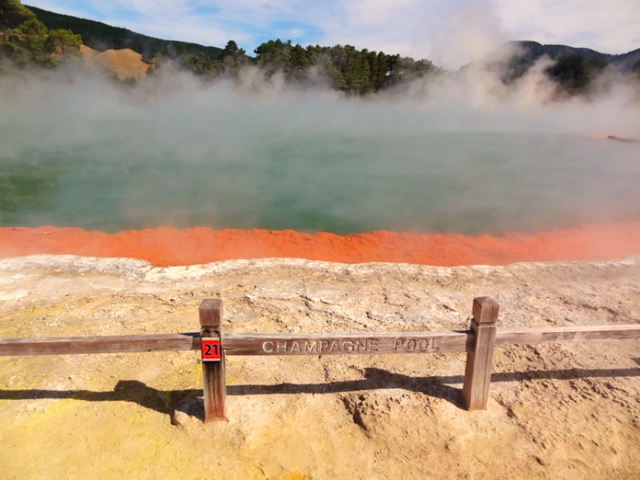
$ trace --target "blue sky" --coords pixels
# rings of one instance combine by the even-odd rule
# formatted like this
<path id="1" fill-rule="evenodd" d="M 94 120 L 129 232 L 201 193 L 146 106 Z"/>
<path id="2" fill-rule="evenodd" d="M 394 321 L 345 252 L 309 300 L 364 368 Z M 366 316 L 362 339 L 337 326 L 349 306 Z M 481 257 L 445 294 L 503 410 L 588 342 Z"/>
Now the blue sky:
<path id="1" fill-rule="evenodd" d="M 27 0 L 23 3 L 61 13 L 88 18 L 160 38 L 188 41 L 222 47 L 232 38 L 250 54 L 261 43 L 270 39 L 291 39 L 294 43 L 327 45 L 348 44 L 361 48 L 429 59 L 446 68 L 457 68 L 509 40 L 531 40 L 591 48 L 608 53 L 621 53 L 640 48 L 640 0 L 293 0 L 81 0 Z"/>

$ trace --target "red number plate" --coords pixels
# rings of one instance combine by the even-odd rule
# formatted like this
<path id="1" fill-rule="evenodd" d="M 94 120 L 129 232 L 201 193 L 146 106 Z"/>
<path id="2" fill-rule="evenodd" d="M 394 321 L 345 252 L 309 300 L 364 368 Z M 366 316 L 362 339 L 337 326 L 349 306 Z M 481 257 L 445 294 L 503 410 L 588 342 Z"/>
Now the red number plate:
<path id="1" fill-rule="evenodd" d="M 201 343 L 202 361 L 221 361 L 221 345 L 219 339 L 208 339 L 202 338 Z"/>

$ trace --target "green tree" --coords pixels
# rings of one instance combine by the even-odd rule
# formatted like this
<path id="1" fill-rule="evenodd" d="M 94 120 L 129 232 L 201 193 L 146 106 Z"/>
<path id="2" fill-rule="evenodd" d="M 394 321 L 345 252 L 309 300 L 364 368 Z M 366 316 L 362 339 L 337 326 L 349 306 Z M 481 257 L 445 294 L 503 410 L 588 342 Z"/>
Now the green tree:
<path id="1" fill-rule="evenodd" d="M 216 78 L 222 75 L 227 75 L 235 78 L 244 67 L 249 64 L 249 60 L 244 49 L 238 47 L 236 41 L 230 40 L 218 56 L 214 57 L 210 55 L 199 53 L 190 55 L 182 62 L 182 66 L 196 75 L 211 79 Z"/>
<path id="2" fill-rule="evenodd" d="M 276 72 L 283 72 L 287 81 L 305 81 L 309 79 L 310 68 L 314 67 L 333 88 L 351 95 L 366 95 L 402 82 L 424 77 L 439 70 L 428 60 L 416 61 L 410 58 L 401 59 L 399 55 L 388 55 L 383 52 L 370 52 L 366 49 L 359 50 L 352 46 L 336 45 L 332 47 L 309 46 L 305 49 L 299 45 L 292 45 L 291 41 L 283 42 L 280 39 L 263 43 L 253 51 L 256 53 L 256 63 L 263 68 L 268 78 Z"/>
<path id="3" fill-rule="evenodd" d="M 239 47 L 235 41 L 229 40 L 227 44 L 221 53 L 220 56 L 224 73 L 233 77 L 237 77 L 239 73 L 248 63 L 248 59 L 245 50 Z"/>
<path id="4" fill-rule="evenodd" d="M 198 53 L 189 56 L 183 64 L 186 69 L 199 76 L 211 78 L 219 76 L 223 71 L 222 63 L 218 60 L 213 58 L 208 55 Z"/>
<path id="5" fill-rule="evenodd" d="M 548 76 L 557 83 L 561 90 L 570 94 L 578 94 L 587 92 L 594 78 L 605 68 L 605 64 L 595 59 L 586 59 L 583 55 L 571 54 L 560 57 L 556 63 L 545 71 Z"/>
<path id="6" fill-rule="evenodd" d="M 58 29 L 49 32 L 44 45 L 46 51 L 59 59 L 66 59 L 79 56 L 80 52 L 80 46 L 83 44 L 80 36 L 67 29 Z"/>
<path id="7" fill-rule="evenodd" d="M 297 44 L 291 48 L 289 54 L 289 59 L 288 64 L 285 70 L 285 75 L 289 81 L 305 81 L 308 77 L 308 71 L 311 66 L 310 55 L 307 50 L 298 44 Z"/>
<path id="8" fill-rule="evenodd" d="M 80 37 L 69 30 L 62 29 L 49 31 L 44 24 L 37 19 L 33 13 L 16 0 L 0 0 L 0 28 L 2 32 L 2 38 L 0 42 L 0 58 L 8 58 L 18 65 L 24 65 L 32 63 L 47 66 L 55 65 L 54 57 L 57 60 L 64 60 L 79 55 L 82 42 Z"/>
<path id="9" fill-rule="evenodd" d="M 17 0 L 0 0 L 0 30 L 2 33 L 2 40 L 7 42 L 8 31 L 15 28 L 19 27 L 20 25 L 28 20 L 35 19 L 35 15 Z"/>
<path id="10" fill-rule="evenodd" d="M 237 43 L 233 40 L 229 40 L 224 49 L 221 55 L 224 57 L 229 56 L 233 56 L 244 55 L 245 53 L 246 52 L 242 49 L 238 47 Z"/>
<path id="11" fill-rule="evenodd" d="M 292 48 L 291 41 L 283 42 L 279 39 L 275 40 L 276 41 L 271 40 L 258 46 L 254 51 L 256 54 L 256 63 L 263 68 L 268 78 L 279 71 L 285 71 L 289 63 L 289 59 Z"/>
<path id="12" fill-rule="evenodd" d="M 48 31 L 44 24 L 34 17 L 25 21 L 18 27 L 12 30 L 9 35 L 15 47 L 13 51 L 13 59 L 19 63 L 33 62 L 47 65 L 50 61 L 50 56 L 44 51 L 44 46 L 47 40 Z"/>

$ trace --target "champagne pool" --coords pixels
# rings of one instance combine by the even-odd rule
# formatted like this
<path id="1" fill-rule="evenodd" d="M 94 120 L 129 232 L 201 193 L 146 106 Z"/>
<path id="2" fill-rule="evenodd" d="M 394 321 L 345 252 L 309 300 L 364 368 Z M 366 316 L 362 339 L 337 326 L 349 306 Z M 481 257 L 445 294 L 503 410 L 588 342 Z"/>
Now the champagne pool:
<path id="1" fill-rule="evenodd" d="M 0 79 L 0 258 L 45 253 L 144 258 L 156 265 L 183 265 L 235 258 L 292 257 L 345 262 L 389 261 L 438 265 L 495 264 L 522 261 L 615 258 L 640 251 L 640 144 L 607 140 L 606 135 L 637 137 L 637 107 L 623 97 L 591 102 L 575 101 L 538 106 L 510 100 L 485 104 L 464 96 L 476 90 L 464 87 L 459 94 L 432 94 L 425 103 L 406 95 L 346 100 L 333 92 L 264 90 L 258 93 L 229 84 L 204 85 L 182 74 L 160 74 L 130 90 L 94 77 L 57 71 Z M 588 134 L 604 132 L 604 139 L 591 138 Z"/>
<path id="2" fill-rule="evenodd" d="M 423 132 L 419 134 L 369 136 L 346 133 L 288 136 L 272 133 L 229 139 L 212 131 L 208 137 L 184 138 L 185 150 L 161 140 L 154 144 L 149 124 L 114 123 L 101 129 L 105 134 L 68 143 L 54 142 L 49 147 L 32 141 L 15 128 L 2 128 L 0 137 L 0 211 L 0 226 L 32 227 L 50 225 L 111 232 L 162 226 L 284 230 L 343 234 L 383 230 L 420 233 L 499 234 L 509 231 L 524 233 L 568 227 L 576 224 L 628 219 L 640 214 L 640 146 L 574 135 L 470 132 Z"/>

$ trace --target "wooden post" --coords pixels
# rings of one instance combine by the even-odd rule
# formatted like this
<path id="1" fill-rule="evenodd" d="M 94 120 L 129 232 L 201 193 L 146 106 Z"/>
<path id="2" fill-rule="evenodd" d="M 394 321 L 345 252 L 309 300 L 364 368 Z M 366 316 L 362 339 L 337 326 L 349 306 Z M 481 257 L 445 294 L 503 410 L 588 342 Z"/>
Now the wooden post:
<path id="1" fill-rule="evenodd" d="M 226 420 L 225 400 L 226 396 L 225 369 L 225 358 L 221 324 L 222 316 L 222 301 L 219 299 L 204 299 L 199 308 L 199 319 L 201 327 L 200 338 L 215 338 L 220 339 L 221 347 L 221 356 L 220 361 L 202 361 L 204 401 L 205 423 L 207 423 L 218 420 Z"/>
<path id="2" fill-rule="evenodd" d="M 465 405 L 468 410 L 482 410 L 486 409 L 489 393 L 494 348 L 497 328 L 496 323 L 499 311 L 499 305 L 488 297 L 478 297 L 473 300 L 473 317 L 471 321 L 471 328 L 476 334 L 474 349 L 467 354 L 467 358 L 463 390 L 463 397 Z"/>

